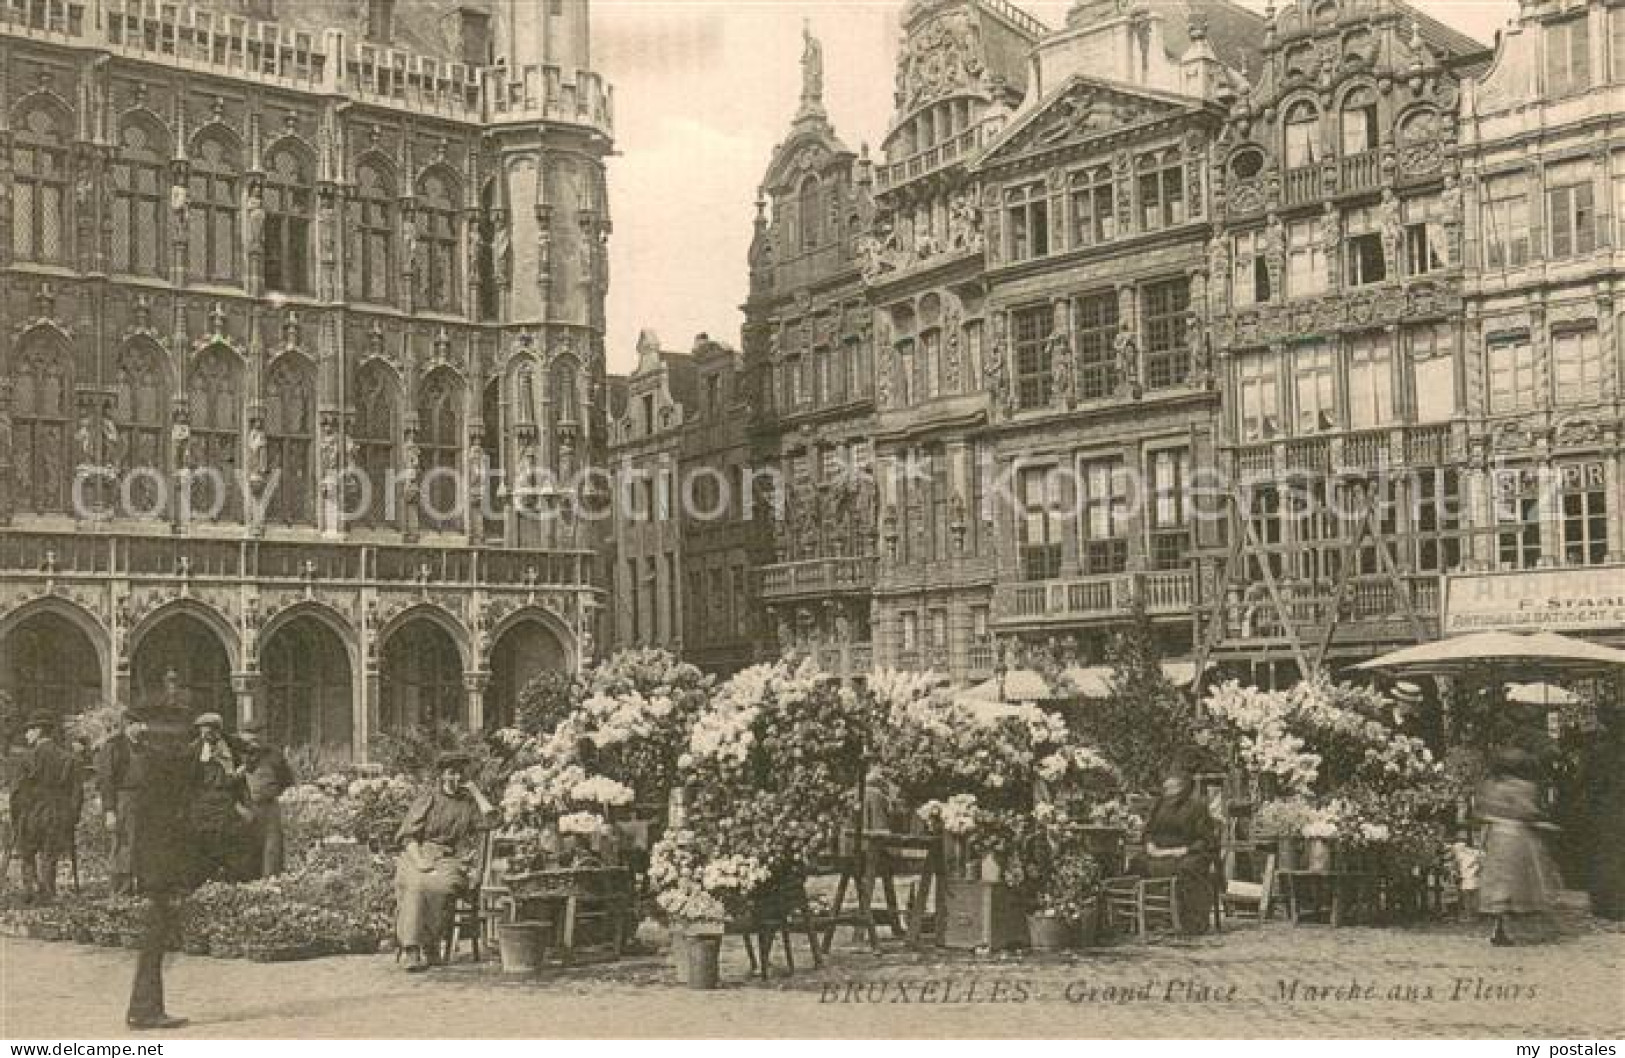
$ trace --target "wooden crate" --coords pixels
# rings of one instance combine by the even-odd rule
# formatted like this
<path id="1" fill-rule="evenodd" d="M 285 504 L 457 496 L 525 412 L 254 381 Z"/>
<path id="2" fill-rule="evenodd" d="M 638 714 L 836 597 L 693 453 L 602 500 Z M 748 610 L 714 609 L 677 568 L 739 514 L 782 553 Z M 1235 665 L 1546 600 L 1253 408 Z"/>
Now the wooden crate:
<path id="1" fill-rule="evenodd" d="M 945 887 L 947 920 L 942 942 L 945 947 L 960 949 L 986 948 L 996 950 L 1025 946 L 1028 941 L 1024 906 L 1017 894 L 1000 882 L 948 880 Z"/>

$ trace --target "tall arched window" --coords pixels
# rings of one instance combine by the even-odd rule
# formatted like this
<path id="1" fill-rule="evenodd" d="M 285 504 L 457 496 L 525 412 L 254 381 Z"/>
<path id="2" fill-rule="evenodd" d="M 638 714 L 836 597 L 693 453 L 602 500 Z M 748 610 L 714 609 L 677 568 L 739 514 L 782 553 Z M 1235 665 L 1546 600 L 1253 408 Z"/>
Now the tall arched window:
<path id="1" fill-rule="evenodd" d="M 799 192 L 801 223 L 802 247 L 806 249 L 816 248 L 823 240 L 823 230 L 820 187 L 820 182 L 816 176 L 809 175 L 803 180 Z"/>
<path id="2" fill-rule="evenodd" d="M 199 282 L 234 283 L 239 276 L 239 152 L 235 142 L 216 132 L 209 132 L 200 137 L 193 149 L 189 182 L 189 271 L 192 278 Z"/>
<path id="3" fill-rule="evenodd" d="M 442 173 L 430 172 L 420 180 L 417 226 L 422 246 L 418 281 L 425 308 L 439 312 L 456 312 L 459 303 L 458 282 L 458 207 L 455 187 Z"/>
<path id="4" fill-rule="evenodd" d="M 556 360 L 551 370 L 551 390 L 550 395 L 556 424 L 579 424 L 581 420 L 578 364 L 573 358 L 566 356 Z"/>
<path id="5" fill-rule="evenodd" d="M 64 343 L 42 338 L 26 342 L 14 356 L 12 367 L 12 466 L 16 508 L 22 512 L 63 512 L 68 509 L 71 472 L 69 426 L 72 380 L 69 374 L 70 357 Z"/>
<path id="6" fill-rule="evenodd" d="M 350 298 L 380 304 L 389 303 L 393 268 L 394 207 L 396 192 L 393 180 L 379 167 L 363 161 L 357 169 L 357 180 L 349 206 L 350 222 L 348 231 L 350 250 L 347 263 L 347 290 Z"/>
<path id="7" fill-rule="evenodd" d="M 26 110 L 14 131 L 13 252 L 18 260 L 65 265 L 70 255 L 66 212 L 69 177 L 68 144 L 72 138 L 70 116 L 59 107 L 44 103 Z"/>
<path id="8" fill-rule="evenodd" d="M 1319 114 L 1314 105 L 1307 101 L 1299 101 L 1288 110 L 1285 125 L 1285 150 L 1286 168 L 1293 169 L 1315 164 L 1319 159 L 1321 151 L 1319 141 Z"/>
<path id="9" fill-rule="evenodd" d="M 159 516 L 163 513 L 159 505 L 166 490 L 162 488 L 167 461 L 166 448 L 169 390 L 163 351 L 150 341 L 137 341 L 124 348 L 117 364 L 115 423 L 117 434 L 116 452 L 107 454 L 106 461 L 118 467 L 130 483 L 131 513 Z"/>
<path id="10" fill-rule="evenodd" d="M 1375 92 L 1371 88 L 1361 87 L 1351 91 L 1344 100 L 1341 116 L 1342 128 L 1342 151 L 1344 155 L 1354 155 L 1376 150 L 1379 141 L 1377 100 Z"/>
<path id="11" fill-rule="evenodd" d="M 395 445 L 398 400 L 396 383 L 388 368 L 377 362 L 370 362 L 361 369 L 357 383 L 356 417 L 351 435 L 356 445 L 360 471 L 368 482 L 366 493 L 351 504 L 350 509 L 356 521 L 366 525 L 382 526 L 390 523 L 394 516 L 393 501 L 389 488 L 392 470 L 396 466 Z"/>
<path id="12" fill-rule="evenodd" d="M 486 535 L 500 540 L 503 530 L 499 497 L 503 490 L 504 474 L 503 438 L 505 425 L 502 401 L 503 386 L 500 378 L 493 378 L 486 385 L 482 406 L 484 429 L 482 440 L 488 471 L 484 487 L 484 513 L 487 517 L 485 528 Z"/>
<path id="13" fill-rule="evenodd" d="M 129 121 L 122 128 L 118 152 L 111 164 L 112 208 L 112 268 L 114 272 L 159 277 L 165 276 L 168 258 L 165 198 L 168 186 L 165 164 L 168 153 L 166 135 L 147 121 Z"/>
<path id="14" fill-rule="evenodd" d="M 267 483 L 276 482 L 266 511 L 267 519 L 290 524 L 313 522 L 313 485 L 312 458 L 315 428 L 313 370 L 308 360 L 296 353 L 279 357 L 265 381 L 265 426 L 267 446 Z"/>
<path id="15" fill-rule="evenodd" d="M 265 215 L 263 257 L 264 283 L 266 290 L 290 294 L 308 294 L 312 292 L 310 257 L 311 222 L 313 213 L 313 193 L 310 167 L 302 153 L 286 147 L 271 154 L 263 192 Z"/>
<path id="16" fill-rule="evenodd" d="M 431 374 L 423 383 L 418 405 L 419 421 L 416 440 L 418 445 L 423 477 L 423 521 L 426 526 L 442 531 L 456 531 L 460 524 L 458 488 L 460 464 L 459 455 L 462 449 L 462 383 L 451 371 L 442 369 Z"/>
<path id="17" fill-rule="evenodd" d="M 230 350 L 217 346 L 203 352 L 194 364 L 188 382 L 190 414 L 189 458 L 193 474 L 191 492 L 193 517 L 205 519 L 218 510 L 218 519 L 240 520 L 242 483 L 239 477 L 239 435 L 241 418 L 240 363 Z"/>

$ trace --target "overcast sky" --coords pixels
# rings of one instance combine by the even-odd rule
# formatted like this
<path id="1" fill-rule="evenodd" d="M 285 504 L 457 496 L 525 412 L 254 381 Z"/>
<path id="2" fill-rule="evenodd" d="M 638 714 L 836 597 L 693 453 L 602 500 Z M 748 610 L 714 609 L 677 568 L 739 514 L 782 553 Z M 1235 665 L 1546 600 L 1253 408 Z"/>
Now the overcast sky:
<path id="1" fill-rule="evenodd" d="M 618 156 L 610 160 L 609 185 L 615 228 L 611 243 L 612 280 L 608 309 L 608 366 L 613 373 L 631 370 L 638 331 L 652 328 L 669 349 L 687 350 L 699 331 L 737 346 L 756 189 L 796 109 L 800 86 L 801 24 L 806 19 L 824 44 L 826 105 L 837 132 L 854 151 L 867 141 L 876 154 L 891 112 L 900 0 L 593 0 L 594 65 L 614 82 Z M 1517 0 L 1424 0 L 1420 7 L 1486 43 L 1516 12 Z M 1052 27 L 1062 24 L 1068 0 L 1015 1 Z M 1242 0 L 1261 10 L 1264 0 Z"/>

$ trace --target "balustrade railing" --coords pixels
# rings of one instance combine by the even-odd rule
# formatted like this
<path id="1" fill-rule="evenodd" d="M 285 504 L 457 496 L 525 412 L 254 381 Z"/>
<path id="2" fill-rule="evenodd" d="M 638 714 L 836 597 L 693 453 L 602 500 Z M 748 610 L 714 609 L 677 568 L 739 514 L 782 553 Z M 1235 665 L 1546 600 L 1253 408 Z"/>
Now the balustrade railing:
<path id="1" fill-rule="evenodd" d="M 1033 583 L 1000 585 L 995 589 L 1000 610 L 1007 618 L 1024 619 L 1118 617 L 1130 613 L 1138 597 L 1150 613 L 1175 613 L 1188 611 L 1194 597 L 1193 577 L 1188 569 L 1151 572 L 1133 572 Z"/>
<path id="2" fill-rule="evenodd" d="M 1339 167 L 1340 191 L 1345 192 L 1362 190 L 1377 187 L 1380 183 L 1381 172 L 1379 156 L 1375 151 L 1341 157 Z"/>
<path id="3" fill-rule="evenodd" d="M 1319 165 L 1311 165 L 1286 170 L 1283 181 L 1283 192 L 1286 203 L 1290 205 L 1302 204 L 1321 198 L 1320 171 Z"/>
<path id="4" fill-rule="evenodd" d="M 38 532 L 10 528 L 0 535 L 0 576 L 121 576 L 139 579 L 274 580 L 308 580 L 326 584 L 397 583 L 417 582 L 469 586 L 585 586 L 592 582 L 592 556 L 589 552 L 370 545 Z"/>
<path id="5" fill-rule="evenodd" d="M 875 573 L 875 559 L 865 556 L 839 556 L 776 564 L 765 568 L 762 574 L 762 595 L 769 597 L 794 594 L 866 589 L 873 584 Z"/>
<path id="6" fill-rule="evenodd" d="M 1358 469 L 1378 469 L 1389 464 L 1389 432 L 1384 430 L 1351 434 L 1343 439 L 1341 461 L 1343 466 Z"/>

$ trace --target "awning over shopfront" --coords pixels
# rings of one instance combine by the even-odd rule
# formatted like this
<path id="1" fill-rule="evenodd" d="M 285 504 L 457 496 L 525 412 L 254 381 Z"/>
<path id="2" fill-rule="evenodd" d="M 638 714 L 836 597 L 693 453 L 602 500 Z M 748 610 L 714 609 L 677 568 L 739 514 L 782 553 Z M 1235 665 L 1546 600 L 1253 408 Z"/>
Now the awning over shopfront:
<path id="1" fill-rule="evenodd" d="M 1454 637 L 1400 650 L 1357 665 L 1357 669 L 1389 672 L 1393 675 L 1459 677 L 1499 666 L 1515 669 L 1520 676 L 1554 676 L 1604 673 L 1625 665 L 1625 651 L 1551 633 L 1522 634 L 1506 632 L 1486 632 Z"/>

